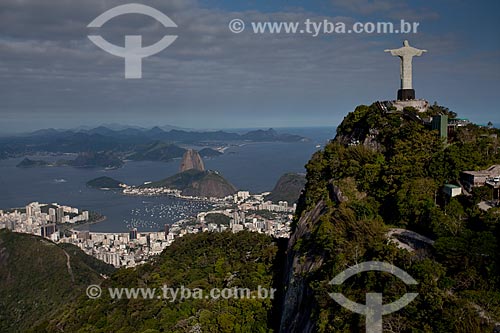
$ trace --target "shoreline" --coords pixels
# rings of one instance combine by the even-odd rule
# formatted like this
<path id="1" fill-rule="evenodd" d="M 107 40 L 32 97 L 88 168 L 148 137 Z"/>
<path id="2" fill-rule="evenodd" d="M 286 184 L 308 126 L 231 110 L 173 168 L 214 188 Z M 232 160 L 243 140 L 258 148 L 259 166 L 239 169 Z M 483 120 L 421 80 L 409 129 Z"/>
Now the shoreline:
<path id="1" fill-rule="evenodd" d="M 94 221 L 89 221 L 79 224 L 75 225 L 71 225 L 71 227 L 70 228 L 66 228 L 65 230 L 74 231 L 83 231 L 78 229 L 80 228 L 103 222 L 107 220 L 107 216 L 104 216 L 104 215 L 98 219 Z M 64 226 L 64 224 L 61 225 Z"/>

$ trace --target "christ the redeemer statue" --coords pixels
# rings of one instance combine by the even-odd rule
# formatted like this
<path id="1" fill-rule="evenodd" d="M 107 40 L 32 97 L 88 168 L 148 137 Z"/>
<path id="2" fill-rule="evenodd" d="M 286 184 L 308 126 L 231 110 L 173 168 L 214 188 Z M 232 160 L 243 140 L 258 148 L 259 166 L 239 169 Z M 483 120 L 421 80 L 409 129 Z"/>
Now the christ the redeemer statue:
<path id="1" fill-rule="evenodd" d="M 400 76 L 401 78 L 401 87 L 398 91 L 398 100 L 408 100 L 415 99 L 415 92 L 412 86 L 412 58 L 415 56 L 420 56 L 428 50 L 421 50 L 410 46 L 408 41 L 404 40 L 403 47 L 396 49 L 388 49 L 383 52 L 390 52 L 394 56 L 398 56 L 401 60 Z"/>

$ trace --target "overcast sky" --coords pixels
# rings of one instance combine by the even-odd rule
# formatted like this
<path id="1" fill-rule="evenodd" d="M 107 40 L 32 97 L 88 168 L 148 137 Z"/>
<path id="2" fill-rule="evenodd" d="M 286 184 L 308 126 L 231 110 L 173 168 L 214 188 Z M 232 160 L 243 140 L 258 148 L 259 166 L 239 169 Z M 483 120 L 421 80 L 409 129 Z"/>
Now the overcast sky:
<path id="1" fill-rule="evenodd" d="M 500 85 L 500 1 L 443 1 L 302 0 L 245 1 L 223 0 L 164 0 L 136 1 L 156 8 L 172 19 L 178 28 L 166 28 L 150 17 L 133 13 L 114 18 L 98 29 L 86 27 L 91 21 L 106 10 L 129 2 L 105 0 L 0 0 L 0 131 L 4 133 L 53 127 L 64 128 L 113 122 L 145 126 L 169 124 L 189 128 L 221 128 L 335 126 L 357 105 L 395 98 L 399 84 L 399 61 L 382 50 L 400 47 L 406 38 L 413 46 L 429 50 L 424 56 L 413 59 L 414 85 L 417 97 L 437 102 L 478 123 L 500 123 L 499 97 Z M 249 26 L 251 21 L 304 21 L 308 18 L 317 22 L 327 19 L 332 22 L 387 21 L 398 23 L 402 19 L 420 22 L 418 34 L 338 34 L 313 37 L 307 34 L 253 34 Z M 86 36 L 92 33 L 101 35 L 113 44 L 124 45 L 124 35 L 142 35 L 145 46 L 153 44 L 166 35 L 178 35 L 177 40 L 162 52 L 143 60 L 143 78 L 138 80 L 124 79 L 124 59 L 108 54 L 93 44 Z M 231 33 L 227 23 L 238 17 L 247 23 L 247 29 L 239 34 Z"/>

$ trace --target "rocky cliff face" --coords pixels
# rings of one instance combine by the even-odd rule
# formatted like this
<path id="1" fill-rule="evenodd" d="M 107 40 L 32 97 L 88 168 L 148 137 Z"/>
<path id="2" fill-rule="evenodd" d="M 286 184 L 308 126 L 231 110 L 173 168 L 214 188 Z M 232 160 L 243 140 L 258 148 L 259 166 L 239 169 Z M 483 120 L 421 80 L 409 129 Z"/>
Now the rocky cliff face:
<path id="1" fill-rule="evenodd" d="M 215 171 L 203 171 L 201 177 L 196 178 L 191 181 L 187 187 L 183 189 L 182 194 L 187 195 L 202 197 L 215 197 L 222 198 L 234 194 L 237 190 L 235 187 Z"/>
<path id="2" fill-rule="evenodd" d="M 180 167 L 180 172 L 182 172 L 193 169 L 196 170 L 201 171 L 205 171 L 204 165 L 201 157 L 198 152 L 192 149 L 188 149 L 184 154 Z"/>
<path id="3" fill-rule="evenodd" d="M 295 231 L 292 235 L 289 241 L 287 251 L 287 259 L 285 275 L 285 287 L 283 310 L 281 319 L 280 332 L 286 333 L 291 332 L 313 332 L 315 325 L 311 318 L 311 311 L 317 305 L 314 299 L 313 291 L 308 286 L 308 277 L 323 264 L 321 257 L 315 256 L 303 256 L 296 248 L 299 241 L 310 237 L 312 227 L 324 213 L 326 208 L 325 204 L 321 200 L 312 211 L 307 212 L 300 218 Z"/>
<path id="4" fill-rule="evenodd" d="M 297 202 L 304 187 L 306 183 L 306 178 L 304 174 L 292 173 L 287 173 L 280 178 L 269 196 L 266 197 L 266 200 L 272 201 L 276 203 L 280 201 L 287 201 L 289 205 L 291 205 Z"/>

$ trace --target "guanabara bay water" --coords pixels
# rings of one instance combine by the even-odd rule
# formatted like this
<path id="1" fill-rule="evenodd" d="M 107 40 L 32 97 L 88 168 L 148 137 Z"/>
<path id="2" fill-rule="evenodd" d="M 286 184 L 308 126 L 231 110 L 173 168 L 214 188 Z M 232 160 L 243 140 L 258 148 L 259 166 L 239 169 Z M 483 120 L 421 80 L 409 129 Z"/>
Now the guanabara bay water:
<path id="1" fill-rule="evenodd" d="M 86 183 L 91 179 L 106 176 L 119 180 L 130 185 L 139 185 L 145 182 L 159 180 L 172 175 L 178 172 L 180 160 L 176 159 L 168 162 L 138 161 L 128 161 L 120 168 L 112 170 L 101 168 L 76 168 L 68 166 L 25 168 L 16 167 L 24 158 L 0 159 L 0 209 L 22 207 L 31 202 L 56 203 L 93 211 L 103 215 L 107 218 L 103 222 L 82 226 L 96 232 L 126 232 L 133 228 L 143 231 L 161 230 L 165 224 L 170 224 L 183 218 L 194 215 L 199 211 L 207 211 L 208 203 L 183 200 L 166 196 L 153 197 L 125 196 L 114 191 L 102 191 L 87 187 Z M 304 128 L 287 130 L 287 132 L 297 133 L 311 140 L 304 142 L 291 142 L 245 143 L 232 146 L 225 150 L 223 155 L 204 159 L 205 167 L 219 172 L 240 190 L 245 190 L 255 193 L 270 191 L 281 176 L 289 172 L 305 172 L 304 166 L 312 154 L 326 143 L 335 134 L 335 128 Z M 41 159 L 49 161 L 69 157 L 35 156 L 31 159 Z"/>

